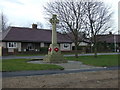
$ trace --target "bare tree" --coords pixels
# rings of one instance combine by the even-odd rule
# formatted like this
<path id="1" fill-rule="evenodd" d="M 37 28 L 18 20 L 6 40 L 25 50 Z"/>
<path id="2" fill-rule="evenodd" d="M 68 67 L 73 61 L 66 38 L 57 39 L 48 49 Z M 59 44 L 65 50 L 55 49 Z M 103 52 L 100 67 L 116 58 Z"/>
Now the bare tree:
<path id="1" fill-rule="evenodd" d="M 68 1 L 60 2 L 56 2 L 48 3 L 48 4 L 45 8 L 46 11 L 48 16 L 51 16 L 53 14 L 57 14 L 59 18 L 60 22 L 59 27 L 62 31 L 68 35 L 74 43 L 75 45 L 75 52 L 76 50 L 75 56 L 78 57 L 77 51 L 79 50 L 77 48 L 82 38 L 80 34 L 80 32 L 83 32 L 88 35 L 93 43 L 94 50 L 93 50 L 95 54 L 95 58 L 97 55 L 97 41 L 96 37 L 98 34 L 102 34 L 111 30 L 112 30 L 111 25 L 112 27 L 111 22 L 112 12 L 111 12 L 109 7 L 106 7 L 104 3 L 102 2 L 74 2 L 72 0 Z"/>
<path id="2" fill-rule="evenodd" d="M 84 10 L 82 6 L 82 4 L 85 4 L 81 2 L 74 2 L 71 0 L 72 1 L 57 2 L 56 1 L 54 2 L 47 3 L 49 4 L 45 7 L 44 7 L 46 11 L 48 16 L 51 16 L 53 14 L 57 14 L 60 22 L 58 28 L 59 26 L 59 29 L 63 31 L 65 33 L 66 33 L 69 38 L 74 42 L 75 46 L 75 57 L 78 57 L 78 47 L 81 40 L 80 37 L 80 35 L 79 35 L 82 29 L 82 20 L 84 12 Z"/>
<path id="3" fill-rule="evenodd" d="M 102 34 L 110 31 L 113 29 L 111 23 L 112 14 L 113 14 L 110 9 L 109 7 L 105 6 L 106 5 L 102 2 L 85 2 L 83 9 L 86 11 L 86 14 L 84 14 L 84 18 L 83 21 L 85 26 L 84 28 L 86 29 L 84 29 L 88 34 L 91 38 L 91 40 L 93 43 L 95 57 L 97 57 L 97 36 L 98 34 Z"/>
<path id="4" fill-rule="evenodd" d="M 3 12 L 0 14 L 0 18 L 1 30 L 3 31 L 7 30 L 9 26 L 8 24 L 8 20 L 4 13 Z"/>

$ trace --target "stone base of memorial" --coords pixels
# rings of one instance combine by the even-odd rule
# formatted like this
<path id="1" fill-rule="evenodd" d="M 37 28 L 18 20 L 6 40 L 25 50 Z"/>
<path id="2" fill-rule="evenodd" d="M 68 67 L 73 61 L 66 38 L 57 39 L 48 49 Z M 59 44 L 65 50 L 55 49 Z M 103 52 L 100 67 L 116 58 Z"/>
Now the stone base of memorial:
<path id="1" fill-rule="evenodd" d="M 61 52 L 59 48 L 59 45 L 57 44 L 50 44 L 48 52 L 48 56 L 47 54 L 43 60 L 44 62 L 51 63 L 67 63 L 66 59 L 65 61 L 63 56 L 61 53 Z"/>

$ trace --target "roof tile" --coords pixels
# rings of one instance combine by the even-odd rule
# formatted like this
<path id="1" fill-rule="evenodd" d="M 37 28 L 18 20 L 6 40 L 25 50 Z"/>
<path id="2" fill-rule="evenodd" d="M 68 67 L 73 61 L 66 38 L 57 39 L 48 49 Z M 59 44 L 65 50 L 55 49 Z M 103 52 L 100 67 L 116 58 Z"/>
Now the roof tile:
<path id="1" fill-rule="evenodd" d="M 2 40 L 5 41 L 13 41 L 28 42 L 51 42 L 51 40 L 52 30 L 44 29 L 35 29 L 29 28 L 15 27 L 11 27 L 11 28 L 4 39 Z M 60 33 L 57 32 L 57 35 L 58 43 L 62 43 L 67 42 L 71 43 L 72 41 Z"/>

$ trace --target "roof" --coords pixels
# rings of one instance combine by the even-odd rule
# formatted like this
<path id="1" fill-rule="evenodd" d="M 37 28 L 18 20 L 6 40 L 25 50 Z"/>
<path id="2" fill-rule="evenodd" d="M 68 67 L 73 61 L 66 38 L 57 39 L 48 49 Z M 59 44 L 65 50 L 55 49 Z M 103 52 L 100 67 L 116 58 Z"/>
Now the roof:
<path id="1" fill-rule="evenodd" d="M 103 42 L 110 43 L 114 43 L 115 42 L 120 43 L 120 35 L 119 34 L 113 35 L 115 34 L 109 34 L 105 35 L 97 35 L 97 40 Z"/>
<path id="2" fill-rule="evenodd" d="M 81 42 L 91 43 L 92 42 L 88 39 L 90 38 L 88 38 L 83 35 L 84 33 L 83 32 L 79 32 L 78 39 L 79 42 Z M 65 37 L 67 37 L 74 42 L 75 40 L 75 35 L 74 37 L 73 33 L 70 32 L 68 33 L 63 34 L 67 36 Z"/>
<path id="3" fill-rule="evenodd" d="M 1 40 L 4 41 L 12 41 L 27 42 L 46 42 L 50 43 L 51 42 L 52 30 L 44 29 L 35 29 L 31 28 L 17 27 L 11 27 L 7 34 L 8 35 L 4 35 L 6 36 Z M 57 39 L 58 43 L 71 43 L 73 42 L 64 35 L 62 35 L 62 34 L 57 32 Z"/>

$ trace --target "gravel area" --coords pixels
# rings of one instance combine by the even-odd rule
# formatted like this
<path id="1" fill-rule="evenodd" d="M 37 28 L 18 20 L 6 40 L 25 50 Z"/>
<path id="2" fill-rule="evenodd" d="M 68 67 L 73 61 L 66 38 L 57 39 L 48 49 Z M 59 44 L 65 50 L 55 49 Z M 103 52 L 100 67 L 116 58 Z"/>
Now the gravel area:
<path id="1" fill-rule="evenodd" d="M 3 85 L 2 83 L 3 88 L 118 88 L 118 70 L 109 70 L 107 71 L 102 71 L 86 72 L 75 73 L 63 74 L 58 74 L 48 75 L 32 76 L 15 77 L 3 78 Z"/>

